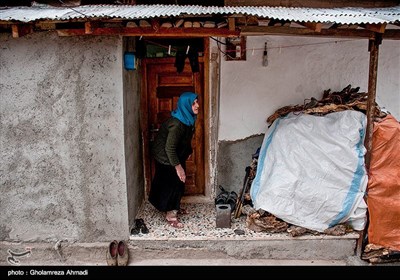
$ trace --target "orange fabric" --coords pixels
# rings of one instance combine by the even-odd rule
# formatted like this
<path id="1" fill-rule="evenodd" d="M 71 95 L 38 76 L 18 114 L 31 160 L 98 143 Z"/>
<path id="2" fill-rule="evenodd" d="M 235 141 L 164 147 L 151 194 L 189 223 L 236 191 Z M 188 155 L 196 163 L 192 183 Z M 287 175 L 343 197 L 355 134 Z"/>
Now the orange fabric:
<path id="1" fill-rule="evenodd" d="M 400 250 L 400 124 L 392 115 L 388 115 L 380 122 L 375 122 L 372 143 L 371 158 L 367 191 L 367 201 L 369 213 L 368 242 L 373 244 L 380 245 L 393 250 Z"/>

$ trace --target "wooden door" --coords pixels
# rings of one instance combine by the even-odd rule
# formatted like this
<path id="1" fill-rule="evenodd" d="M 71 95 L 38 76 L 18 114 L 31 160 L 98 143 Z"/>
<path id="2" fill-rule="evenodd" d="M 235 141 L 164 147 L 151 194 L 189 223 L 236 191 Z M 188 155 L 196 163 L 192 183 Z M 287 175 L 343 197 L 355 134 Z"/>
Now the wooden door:
<path id="1" fill-rule="evenodd" d="M 192 73 L 189 63 L 187 62 L 182 73 L 178 73 L 174 64 L 175 58 L 164 58 L 160 59 L 143 59 L 144 79 L 144 86 L 146 94 L 147 120 L 147 132 L 144 141 L 147 141 L 144 146 L 147 150 L 146 154 L 149 159 L 146 166 L 147 174 L 152 178 L 145 178 L 148 183 L 147 192 L 151 186 L 150 182 L 154 175 L 154 163 L 150 153 L 152 143 L 161 124 L 171 115 L 171 111 L 176 108 L 179 96 L 182 92 L 191 91 L 198 94 L 200 107 L 195 126 L 195 133 L 192 142 L 193 152 L 186 162 L 186 172 L 185 195 L 203 195 L 205 191 L 204 164 L 204 120 L 203 116 L 204 110 L 204 104 L 202 100 L 203 94 L 203 80 L 204 70 L 202 61 L 200 61 L 200 72 Z"/>

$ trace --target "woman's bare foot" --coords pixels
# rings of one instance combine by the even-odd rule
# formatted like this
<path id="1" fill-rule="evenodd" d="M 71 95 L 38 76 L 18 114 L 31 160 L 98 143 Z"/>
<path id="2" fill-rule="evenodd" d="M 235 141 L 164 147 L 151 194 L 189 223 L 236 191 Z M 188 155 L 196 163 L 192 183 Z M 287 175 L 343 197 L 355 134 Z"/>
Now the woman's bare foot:
<path id="1" fill-rule="evenodd" d="M 180 222 L 179 221 L 176 217 L 176 219 L 168 220 L 167 218 L 167 222 L 168 222 L 170 226 L 177 228 L 182 228 L 185 226 Z"/>
<path id="2" fill-rule="evenodd" d="M 180 222 L 179 221 L 177 217 L 178 210 L 171 210 L 173 211 L 168 211 L 166 215 L 166 219 L 169 225 L 176 228 L 183 228 L 183 224 Z"/>
<path id="3" fill-rule="evenodd" d="M 172 211 L 167 211 L 166 214 L 166 218 L 167 220 L 176 219 L 177 217 L 178 210 L 170 210 Z"/>

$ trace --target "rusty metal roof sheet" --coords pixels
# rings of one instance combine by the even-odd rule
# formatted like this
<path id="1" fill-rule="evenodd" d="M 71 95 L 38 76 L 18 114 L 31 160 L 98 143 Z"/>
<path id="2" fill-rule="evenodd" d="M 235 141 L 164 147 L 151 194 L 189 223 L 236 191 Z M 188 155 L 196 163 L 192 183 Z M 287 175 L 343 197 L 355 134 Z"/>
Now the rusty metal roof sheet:
<path id="1" fill-rule="evenodd" d="M 288 7 L 277 7 L 259 6 L 255 7 L 245 6 L 229 6 L 221 7 L 189 5 L 88 5 L 73 7 L 55 7 L 43 5 L 28 7 L 4 7 L 0 8 L 0 20 L 5 21 L 11 21 L 28 22 L 40 20 L 59 20 L 63 21 L 79 19 L 117 19 L 128 20 L 164 17 L 199 16 L 222 15 L 243 15 L 282 20 L 302 22 L 327 22 L 343 24 L 372 24 L 393 23 L 400 22 L 400 6 L 385 8 L 356 8 L 352 7 L 344 8 L 310 8 Z"/>

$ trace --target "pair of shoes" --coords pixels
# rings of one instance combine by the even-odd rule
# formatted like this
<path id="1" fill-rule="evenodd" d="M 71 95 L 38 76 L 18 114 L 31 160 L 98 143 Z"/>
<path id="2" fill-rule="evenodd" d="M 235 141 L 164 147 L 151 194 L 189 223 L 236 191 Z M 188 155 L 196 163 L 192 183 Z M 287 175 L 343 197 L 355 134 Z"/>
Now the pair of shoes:
<path id="1" fill-rule="evenodd" d="M 145 234 L 149 233 L 149 231 L 145 223 L 144 224 L 144 220 L 140 218 L 141 219 L 136 219 L 135 222 L 136 228 L 140 230 L 141 233 Z"/>
<path id="2" fill-rule="evenodd" d="M 115 240 L 113 240 L 109 245 L 107 249 L 106 257 L 107 265 L 110 266 L 117 266 L 118 258 L 117 260 L 118 252 L 118 242 Z"/>
<path id="3" fill-rule="evenodd" d="M 173 227 L 176 228 L 183 228 L 184 226 L 177 218 L 173 218 L 169 220 L 167 219 L 168 224 Z"/>
<path id="4" fill-rule="evenodd" d="M 220 185 L 219 187 L 221 191 L 221 192 L 215 199 L 215 203 L 216 205 L 221 204 L 230 204 L 231 208 L 231 212 L 233 212 L 236 206 L 236 204 L 238 197 L 237 193 L 233 191 L 229 192 L 227 191 Z"/>
<path id="5" fill-rule="evenodd" d="M 215 199 L 215 203 L 216 205 L 221 204 L 226 204 L 227 198 L 228 200 L 229 192 L 224 189 L 220 184 L 219 187 L 221 191 Z"/>
<path id="6" fill-rule="evenodd" d="M 129 249 L 125 241 L 121 240 L 123 241 L 119 241 L 117 251 L 118 253 L 117 258 L 117 262 L 118 266 L 127 266 L 129 259 Z"/>
<path id="7" fill-rule="evenodd" d="M 149 231 L 145 223 L 144 224 L 144 220 L 140 218 L 141 219 L 135 219 L 135 225 L 131 230 L 131 234 L 138 234 L 140 233 L 145 234 L 149 233 Z"/>
<path id="8" fill-rule="evenodd" d="M 117 242 L 116 240 L 113 240 L 109 245 L 107 249 L 106 257 L 107 265 L 110 266 L 125 266 L 128 264 L 129 256 L 129 249 L 125 241 L 121 241 Z"/>

